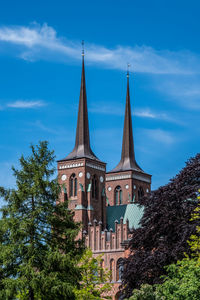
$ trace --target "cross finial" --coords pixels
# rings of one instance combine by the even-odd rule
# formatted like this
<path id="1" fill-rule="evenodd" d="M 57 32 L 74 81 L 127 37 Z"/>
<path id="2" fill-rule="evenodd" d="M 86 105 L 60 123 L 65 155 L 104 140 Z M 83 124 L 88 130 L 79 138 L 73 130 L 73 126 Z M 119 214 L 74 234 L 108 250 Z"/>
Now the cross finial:
<path id="1" fill-rule="evenodd" d="M 129 78 L 129 75 L 130 65 L 131 64 L 127 63 L 127 78 Z"/>
<path id="2" fill-rule="evenodd" d="M 84 56 L 84 40 L 82 40 L 82 56 Z"/>

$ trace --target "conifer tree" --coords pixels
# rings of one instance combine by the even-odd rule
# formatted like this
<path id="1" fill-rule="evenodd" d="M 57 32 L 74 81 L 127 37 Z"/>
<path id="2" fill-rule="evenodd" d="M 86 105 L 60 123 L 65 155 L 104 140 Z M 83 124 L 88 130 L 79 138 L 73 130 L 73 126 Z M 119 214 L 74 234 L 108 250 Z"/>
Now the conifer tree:
<path id="1" fill-rule="evenodd" d="M 35 146 L 31 146 L 31 154 L 28 158 L 20 157 L 20 170 L 13 168 L 14 175 L 16 179 L 16 188 L 8 190 L 4 188 L 0 187 L 0 195 L 4 200 L 6 204 L 1 208 L 2 215 L 0 223 L 0 299 L 20 299 L 39 300 L 74 299 L 73 291 L 80 279 L 80 273 L 77 264 L 83 252 L 83 247 L 80 241 L 74 241 L 80 229 L 79 224 L 75 223 L 73 219 L 73 213 L 69 210 L 67 201 L 62 202 L 58 202 L 60 189 L 56 179 L 52 179 L 54 172 L 54 152 L 48 149 L 48 143 L 44 141 Z"/>

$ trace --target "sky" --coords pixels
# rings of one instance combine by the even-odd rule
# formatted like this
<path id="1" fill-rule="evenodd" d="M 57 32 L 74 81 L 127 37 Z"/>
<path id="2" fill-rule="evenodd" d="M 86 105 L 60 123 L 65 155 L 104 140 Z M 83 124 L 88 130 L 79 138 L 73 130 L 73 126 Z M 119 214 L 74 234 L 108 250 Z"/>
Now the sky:
<path id="1" fill-rule="evenodd" d="M 91 145 L 94 152 L 101 160 L 107 163 L 107 170 L 114 168 L 120 160 L 126 95 L 126 77 L 127 63 L 130 63 L 130 90 L 136 161 L 145 172 L 152 174 L 152 190 L 165 184 L 183 168 L 186 161 L 200 151 L 200 37 L 200 1 L 170 0 L 110 0 L 92 1 L 42 0 L 16 1 L 2 0 L 0 15 L 0 186 L 13 187 L 16 181 L 12 175 L 11 166 L 19 167 L 18 160 L 23 153 L 25 157 L 30 154 L 30 144 L 36 144 L 43 139 L 49 141 L 49 147 L 55 151 L 56 159 L 63 159 L 74 147 L 80 87 L 81 69 L 81 41 L 85 40 L 85 66 Z"/>

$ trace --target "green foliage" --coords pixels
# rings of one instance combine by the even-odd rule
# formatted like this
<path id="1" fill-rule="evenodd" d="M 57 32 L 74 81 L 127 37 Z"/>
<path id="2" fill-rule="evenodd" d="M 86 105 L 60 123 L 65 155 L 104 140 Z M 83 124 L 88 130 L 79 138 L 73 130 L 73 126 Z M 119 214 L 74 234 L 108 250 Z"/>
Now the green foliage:
<path id="1" fill-rule="evenodd" d="M 200 300 L 200 264 L 199 260 L 186 258 L 174 264 L 170 265 L 167 269 L 168 274 L 165 278 L 164 284 L 150 285 L 142 285 L 138 291 L 137 289 L 133 290 L 133 295 L 128 300 L 192 300 Z"/>
<path id="2" fill-rule="evenodd" d="M 165 279 L 164 283 L 160 285 L 157 285 L 156 290 L 158 294 L 162 299 L 171 300 L 177 300 L 181 299 L 186 300 L 200 300 L 200 261 L 197 259 L 193 259 L 185 258 L 182 260 L 177 262 L 177 264 L 173 264 L 168 267 L 167 268 L 168 275 Z"/>
<path id="3" fill-rule="evenodd" d="M 107 292 L 112 289 L 111 288 L 111 284 L 109 283 L 110 273 L 102 267 L 102 255 L 100 255 L 95 258 L 93 257 L 91 249 L 87 249 L 80 262 L 80 267 L 82 278 L 82 280 L 79 287 L 74 290 L 76 297 L 77 300 L 91 300 L 112 299 L 109 297 L 103 297 L 102 299 L 102 294 Z"/>
<path id="4" fill-rule="evenodd" d="M 193 253 L 193 256 L 199 258 L 200 260 L 200 224 L 196 226 L 196 234 L 192 235 L 191 234 L 190 241 L 188 242 Z M 200 223 L 200 191 L 199 189 L 199 194 L 197 198 L 198 198 L 199 202 L 198 205 L 194 211 L 194 213 L 192 215 L 191 221 L 198 221 L 196 222 Z"/>
<path id="5" fill-rule="evenodd" d="M 152 286 L 148 284 L 143 284 L 140 289 L 134 289 L 133 291 L 133 295 L 128 299 L 131 300 L 161 300 L 161 298 L 157 298 L 156 295 L 154 286 Z M 126 298 L 125 300 L 127 300 Z"/>
<path id="6" fill-rule="evenodd" d="M 68 210 L 68 201 L 55 203 L 59 198 L 60 189 L 56 179 L 52 179 L 54 172 L 53 164 L 54 162 L 54 155 L 53 151 L 48 150 L 48 142 L 40 142 L 38 146 L 31 146 L 31 155 L 25 159 L 22 155 L 20 159 L 20 170 L 13 168 L 14 175 L 16 179 L 16 189 L 8 190 L 0 187 L 0 196 L 4 198 L 6 205 L 1 209 L 2 215 L 0 222 L 0 298 L 5 300 L 14 299 L 48 300 L 65 299 L 74 299 L 73 289 L 81 279 L 78 264 L 83 251 L 83 247 L 80 241 L 75 242 L 75 238 L 79 232 L 80 226 L 73 221 L 73 216 L 72 212 Z"/>

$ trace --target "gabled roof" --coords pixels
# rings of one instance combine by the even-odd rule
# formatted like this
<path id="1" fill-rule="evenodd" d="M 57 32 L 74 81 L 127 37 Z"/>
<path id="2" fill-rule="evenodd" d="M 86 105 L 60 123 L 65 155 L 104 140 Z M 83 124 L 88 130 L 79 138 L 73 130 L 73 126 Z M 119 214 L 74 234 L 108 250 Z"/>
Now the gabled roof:
<path id="1" fill-rule="evenodd" d="M 137 205 L 139 204 L 134 203 L 130 203 L 126 205 L 108 206 L 106 208 L 107 223 L 107 227 L 108 231 L 111 227 L 112 228 L 114 232 L 115 228 L 115 221 L 117 220 L 119 224 L 120 222 L 120 218 L 123 217 L 123 222 L 125 225 L 127 218 L 129 221 L 129 226 L 130 230 L 132 228 L 136 229 L 140 227 L 139 223 L 143 215 L 144 211 L 144 207 Z"/>

